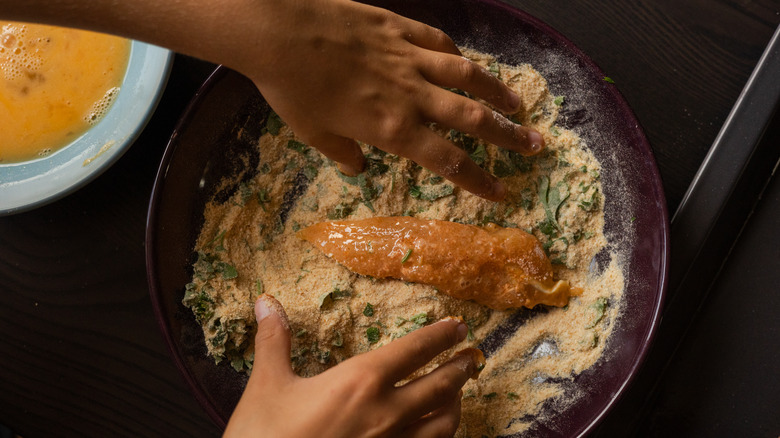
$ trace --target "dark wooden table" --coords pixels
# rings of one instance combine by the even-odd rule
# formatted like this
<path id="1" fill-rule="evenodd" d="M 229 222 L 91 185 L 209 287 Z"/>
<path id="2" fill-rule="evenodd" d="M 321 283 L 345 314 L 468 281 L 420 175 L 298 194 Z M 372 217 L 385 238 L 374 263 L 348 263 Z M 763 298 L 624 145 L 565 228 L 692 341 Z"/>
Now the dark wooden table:
<path id="1" fill-rule="evenodd" d="M 147 206 L 157 167 L 177 119 L 213 65 L 177 55 L 166 92 L 150 124 L 123 158 L 94 182 L 66 198 L 30 212 L 0 218 L 0 423 L 26 438 L 60 436 L 218 436 L 220 432 L 194 400 L 168 355 L 152 312 L 145 275 L 144 234 Z M 780 20 L 779 0 L 664 0 L 646 1 L 602 0 L 555 2 L 540 0 L 511 0 L 513 4 L 542 19 L 572 40 L 612 78 L 636 113 L 652 145 L 661 171 L 670 212 L 675 210 Z M 776 360 L 778 325 L 750 328 L 766 332 L 714 355 L 692 340 L 672 364 L 644 371 L 649 376 L 665 376 L 655 387 L 657 401 L 640 413 L 620 412 L 631 420 L 608 418 L 601 435 L 627 434 L 637 424 L 649 424 L 643 435 L 673 431 L 678 420 L 688 435 L 714 435 L 726 431 L 765 432 L 767 437 L 780 435 L 778 398 L 751 400 L 743 380 L 723 377 L 728 368 L 701 368 L 697 357 L 721 357 L 724 363 L 739 365 L 752 349 L 767 353 L 766 361 Z M 769 256 L 767 266 L 778 267 L 777 233 L 772 240 L 748 227 L 734 252 L 757 256 L 748 266 L 757 273 Z M 733 419 L 722 418 L 728 429 L 702 423 L 708 418 L 695 407 L 721 412 L 694 396 L 700 392 L 732 406 Z M 766 197 L 776 203 L 757 210 L 756 220 L 771 228 L 777 225 L 778 186 L 776 177 Z M 745 302 L 730 313 L 703 316 L 717 327 L 756 312 Z M 780 392 L 780 362 L 757 364 L 767 375 L 763 382 Z M 775 418 L 744 420 L 745 412 L 763 412 L 758 403 L 774 403 Z M 778 269 L 760 274 L 764 284 L 778 284 Z M 725 270 L 745 271 L 742 265 L 726 266 Z M 707 328 L 702 326 L 690 330 L 689 337 Z M 729 400 L 735 392 L 746 395 Z M 712 386 L 725 386 L 714 394 Z M 666 387 L 687 388 L 676 392 Z"/>

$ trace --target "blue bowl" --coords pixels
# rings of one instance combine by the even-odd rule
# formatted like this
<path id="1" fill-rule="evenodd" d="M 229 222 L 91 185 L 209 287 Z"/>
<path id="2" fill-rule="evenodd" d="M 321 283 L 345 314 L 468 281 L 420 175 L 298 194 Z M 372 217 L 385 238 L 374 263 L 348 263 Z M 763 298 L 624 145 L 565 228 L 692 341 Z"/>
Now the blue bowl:
<path id="1" fill-rule="evenodd" d="M 80 188 L 99 175 L 120 158 L 141 132 L 153 113 L 166 84 L 173 56 L 169 50 L 132 40 L 127 70 L 119 94 L 107 113 L 97 124 L 71 143 L 46 157 L 18 163 L 0 164 L 0 216 L 21 212 L 52 202 Z"/>

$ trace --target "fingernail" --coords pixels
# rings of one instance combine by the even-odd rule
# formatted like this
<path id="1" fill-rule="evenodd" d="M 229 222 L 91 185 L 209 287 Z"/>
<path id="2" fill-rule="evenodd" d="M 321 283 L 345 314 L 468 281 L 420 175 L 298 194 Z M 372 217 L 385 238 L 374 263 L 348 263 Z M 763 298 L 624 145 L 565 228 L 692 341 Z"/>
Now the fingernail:
<path id="1" fill-rule="evenodd" d="M 456 321 L 458 324 L 457 331 L 457 335 L 458 343 L 465 339 L 468 333 L 468 327 L 463 320 L 462 317 L 448 316 L 440 320 L 440 322 L 449 321 Z"/>
<path id="2" fill-rule="evenodd" d="M 337 163 L 337 167 L 340 172 L 348 176 L 356 176 L 362 172 L 365 166 L 365 159 L 361 154 L 357 168 L 349 164 L 343 163 Z"/>
<path id="3" fill-rule="evenodd" d="M 261 321 L 271 314 L 272 311 L 267 302 L 264 295 L 262 295 L 256 300 L 254 309 L 257 322 Z"/>
<path id="4" fill-rule="evenodd" d="M 532 154 L 536 154 L 542 151 L 544 147 L 544 140 L 541 134 L 535 131 L 530 131 L 527 136 L 527 140 L 528 140 L 530 144 L 529 149 Z"/>
<path id="5" fill-rule="evenodd" d="M 468 330 L 468 326 L 464 323 L 461 321 L 458 326 L 457 329 L 458 342 L 460 342 L 467 338 Z"/>
<path id="6" fill-rule="evenodd" d="M 474 348 L 467 348 L 456 353 L 459 356 L 468 357 L 471 364 L 474 368 L 470 378 L 476 380 L 479 376 L 481 372 L 486 366 L 486 361 L 483 353 L 481 350 Z"/>
<path id="7" fill-rule="evenodd" d="M 510 92 L 507 103 L 508 103 L 509 107 L 514 111 L 518 109 L 519 109 L 521 102 L 519 95 L 513 92 Z"/>

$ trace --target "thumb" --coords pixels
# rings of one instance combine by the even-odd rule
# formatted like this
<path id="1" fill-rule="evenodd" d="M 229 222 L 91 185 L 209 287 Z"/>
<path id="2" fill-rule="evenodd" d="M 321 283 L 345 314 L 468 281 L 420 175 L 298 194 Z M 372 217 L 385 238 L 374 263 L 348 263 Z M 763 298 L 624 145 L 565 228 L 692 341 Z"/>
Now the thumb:
<path id="1" fill-rule="evenodd" d="M 254 365 L 252 374 L 282 376 L 293 373 L 290 361 L 291 347 L 291 332 L 287 316 L 281 304 L 272 295 L 264 294 L 255 301 L 255 314 L 257 322 L 257 331 L 255 339 Z"/>

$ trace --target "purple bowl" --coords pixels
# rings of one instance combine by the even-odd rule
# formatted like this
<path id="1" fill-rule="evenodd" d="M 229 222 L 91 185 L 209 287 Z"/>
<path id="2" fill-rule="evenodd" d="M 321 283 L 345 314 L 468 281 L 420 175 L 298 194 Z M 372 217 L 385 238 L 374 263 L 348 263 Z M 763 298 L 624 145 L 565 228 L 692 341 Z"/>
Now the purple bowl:
<path id="1" fill-rule="evenodd" d="M 525 13 L 492 0 L 421 0 L 417 1 L 378 1 L 374 3 L 444 30 L 459 44 L 497 55 L 500 61 L 511 64 L 530 63 L 547 79 L 553 94 L 567 96 L 558 124 L 579 134 L 588 144 L 602 164 L 602 181 L 605 198 L 606 233 L 609 243 L 627 265 L 624 309 L 607 344 L 603 359 L 573 380 L 577 388 L 583 395 L 564 412 L 536 425 L 534 436 L 578 436 L 593 429 L 625 390 L 643 361 L 659 319 L 668 274 L 669 234 L 668 216 L 661 183 L 651 149 L 633 113 L 614 85 L 604 81 L 604 73 L 583 53 L 553 29 Z M 245 386 L 246 378 L 224 363 L 217 366 L 206 354 L 203 335 L 190 310 L 181 305 L 185 284 L 190 281 L 194 245 L 203 221 L 203 206 L 213 196 L 227 195 L 214 192 L 221 178 L 248 165 L 237 158 L 252 148 L 269 108 L 250 80 L 221 66 L 213 73 L 193 99 L 174 132 L 160 166 L 149 207 L 146 240 L 147 270 L 153 305 L 160 326 L 175 361 L 199 402 L 218 425 L 225 425 Z"/>

